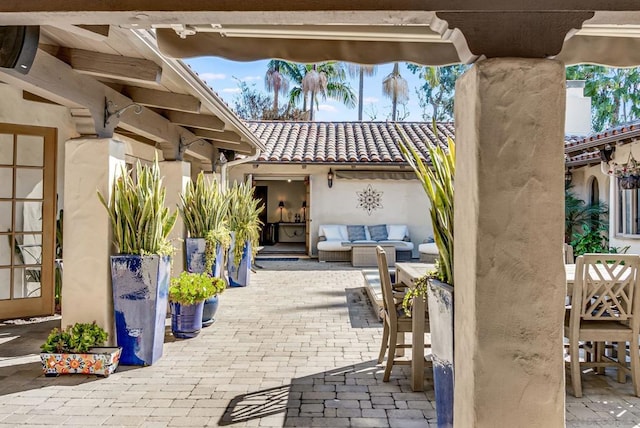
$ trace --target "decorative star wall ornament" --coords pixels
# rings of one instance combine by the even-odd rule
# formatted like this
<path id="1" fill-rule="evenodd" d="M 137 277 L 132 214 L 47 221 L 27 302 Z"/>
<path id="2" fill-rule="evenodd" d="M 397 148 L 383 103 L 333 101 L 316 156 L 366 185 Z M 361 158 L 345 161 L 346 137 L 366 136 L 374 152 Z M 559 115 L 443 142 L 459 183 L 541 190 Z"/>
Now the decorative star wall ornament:
<path id="1" fill-rule="evenodd" d="M 383 192 L 373 189 L 371 185 L 369 185 L 362 191 L 357 191 L 358 203 L 357 208 L 361 208 L 367 211 L 368 215 L 371 215 L 374 210 L 383 208 L 381 201 L 382 196 Z"/>

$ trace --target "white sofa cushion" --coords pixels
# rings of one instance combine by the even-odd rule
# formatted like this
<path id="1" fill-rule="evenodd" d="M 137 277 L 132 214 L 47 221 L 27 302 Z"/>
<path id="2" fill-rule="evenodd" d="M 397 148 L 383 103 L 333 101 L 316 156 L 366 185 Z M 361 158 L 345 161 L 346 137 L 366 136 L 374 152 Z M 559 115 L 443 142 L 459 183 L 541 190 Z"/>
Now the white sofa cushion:
<path id="1" fill-rule="evenodd" d="M 383 241 L 378 241 L 379 246 L 380 245 L 394 245 L 397 250 L 402 250 L 406 251 L 413 250 L 414 246 L 413 242 L 398 240 L 385 240 Z"/>
<path id="2" fill-rule="evenodd" d="M 336 241 L 334 240 L 343 241 L 349 241 L 347 229 L 346 225 L 321 225 L 319 229 L 319 235 L 325 237 L 327 241 Z"/>
<path id="3" fill-rule="evenodd" d="M 387 229 L 388 235 L 387 239 L 391 241 L 402 241 L 408 234 L 407 225 L 387 225 Z"/>
<path id="4" fill-rule="evenodd" d="M 330 240 L 325 241 L 319 241 L 316 248 L 320 251 L 351 251 L 351 246 L 349 242 L 346 242 L 347 245 L 342 245 L 344 241 Z"/>
<path id="5" fill-rule="evenodd" d="M 419 245 L 417 250 L 421 253 L 434 255 L 438 255 L 439 253 L 437 246 L 435 242 L 430 242 L 432 243 L 424 243 Z"/>

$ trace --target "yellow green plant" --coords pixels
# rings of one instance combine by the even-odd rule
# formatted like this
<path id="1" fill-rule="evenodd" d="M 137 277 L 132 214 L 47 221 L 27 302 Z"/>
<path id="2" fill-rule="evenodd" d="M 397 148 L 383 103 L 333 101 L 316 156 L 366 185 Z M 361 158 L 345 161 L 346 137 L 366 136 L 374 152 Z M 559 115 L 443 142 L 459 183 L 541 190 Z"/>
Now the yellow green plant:
<path id="1" fill-rule="evenodd" d="M 402 140 L 400 146 L 402 153 L 420 181 L 431 204 L 430 213 L 435 242 L 439 252 L 436 269 L 436 276 L 439 280 L 452 286 L 454 285 L 453 268 L 454 244 L 454 187 L 455 165 L 455 142 L 447 136 L 448 151 L 438 145 L 428 145 L 427 148 L 431 163 L 429 167 L 421 158 L 419 153 L 409 142 L 402 129 L 398 126 L 398 132 Z M 433 127 L 436 138 L 438 134 L 435 121 Z"/>
<path id="2" fill-rule="evenodd" d="M 157 158 L 151 166 L 146 165 L 142 166 L 139 160 L 136 165 L 136 183 L 123 165 L 120 175 L 113 183 L 109 203 L 98 190 L 98 198 L 107 210 L 112 223 L 114 244 L 119 254 L 151 255 L 170 255 L 174 250 L 169 240 L 168 236 L 175 224 L 177 212 L 171 213 L 165 206 L 165 196 L 166 190 L 162 184 Z"/>
<path id="3" fill-rule="evenodd" d="M 169 292 L 169 300 L 185 305 L 192 305 L 203 301 L 215 295 L 222 293 L 226 289 L 226 284 L 223 279 L 216 277 L 212 277 L 207 273 L 193 273 L 183 272 L 176 278 L 172 278 L 170 283 Z"/>
<path id="4" fill-rule="evenodd" d="M 206 242 L 205 253 L 205 272 L 210 272 L 216 257 L 216 249 L 218 245 L 227 250 L 230 244 L 230 233 L 227 220 L 229 199 L 220 188 L 216 180 L 208 182 L 202 172 L 197 175 L 196 183 L 190 180 L 180 198 L 179 211 L 191 238 L 204 238 Z"/>
<path id="5" fill-rule="evenodd" d="M 258 200 L 254 198 L 254 189 L 250 184 L 237 182 L 228 190 L 229 206 L 229 228 L 234 234 L 235 243 L 233 249 L 233 259 L 234 265 L 239 265 L 244 249 L 244 242 L 250 242 L 252 250 L 251 258 L 253 259 L 257 253 L 257 249 L 262 223 L 259 218 L 260 213 L 264 210 L 264 205 Z"/>

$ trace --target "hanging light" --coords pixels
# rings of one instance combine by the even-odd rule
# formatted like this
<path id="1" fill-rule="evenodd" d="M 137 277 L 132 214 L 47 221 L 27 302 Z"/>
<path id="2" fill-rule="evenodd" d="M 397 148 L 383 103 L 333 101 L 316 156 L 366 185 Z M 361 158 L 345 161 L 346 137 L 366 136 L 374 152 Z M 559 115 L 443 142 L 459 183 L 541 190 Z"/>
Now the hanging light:
<path id="1" fill-rule="evenodd" d="M 330 169 L 327 175 L 328 185 L 329 188 L 332 188 L 334 175 L 331 168 Z"/>
<path id="2" fill-rule="evenodd" d="M 572 173 L 570 169 L 568 167 L 565 173 L 565 184 L 571 184 L 572 180 Z"/>

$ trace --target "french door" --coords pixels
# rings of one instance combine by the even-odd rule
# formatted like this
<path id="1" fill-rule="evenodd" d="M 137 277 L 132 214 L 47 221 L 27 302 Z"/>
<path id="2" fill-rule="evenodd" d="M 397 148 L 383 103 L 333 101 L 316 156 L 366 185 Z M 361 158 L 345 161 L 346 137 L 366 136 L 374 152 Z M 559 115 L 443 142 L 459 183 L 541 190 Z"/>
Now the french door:
<path id="1" fill-rule="evenodd" d="M 54 310 L 54 270 L 56 202 L 56 157 L 57 129 L 0 123 L 0 319 L 5 319 L 53 314 Z"/>

